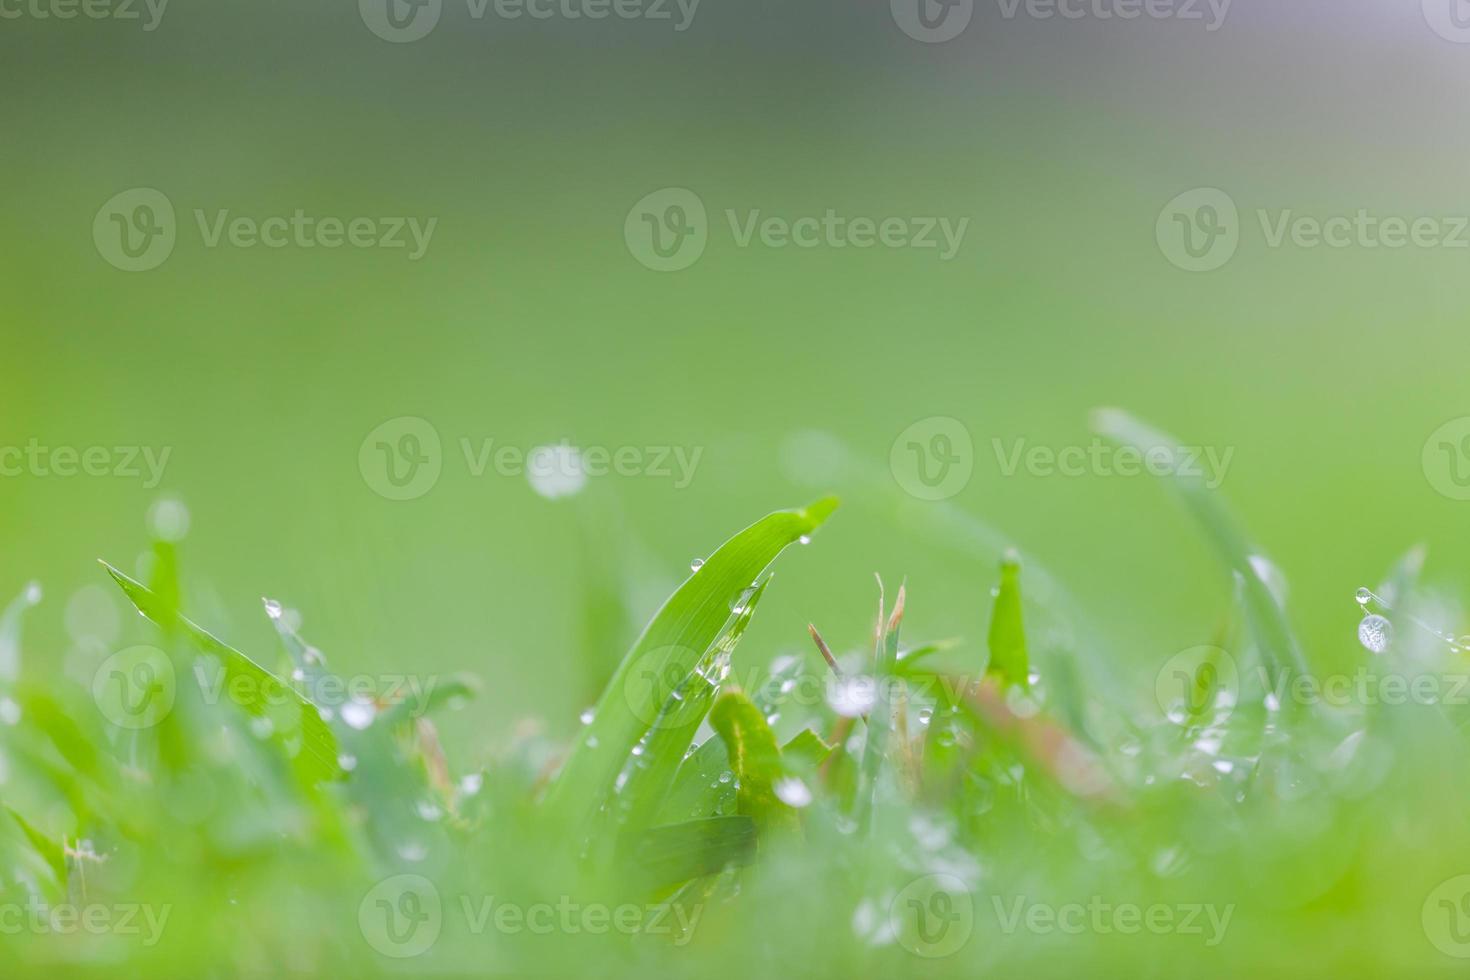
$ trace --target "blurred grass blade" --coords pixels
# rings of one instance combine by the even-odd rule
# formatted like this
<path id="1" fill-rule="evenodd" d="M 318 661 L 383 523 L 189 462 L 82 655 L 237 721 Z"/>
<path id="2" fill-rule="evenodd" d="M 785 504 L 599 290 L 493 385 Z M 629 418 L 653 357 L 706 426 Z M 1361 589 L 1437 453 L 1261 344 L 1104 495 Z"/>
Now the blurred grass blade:
<path id="1" fill-rule="evenodd" d="M 305 775 L 312 780 L 332 779 L 340 775 L 336 740 L 317 708 L 286 683 L 245 655 L 212 635 L 180 614 L 143 585 L 104 561 L 102 565 L 132 603 L 147 618 L 166 629 L 180 628 L 198 650 L 219 658 L 225 673 L 224 681 L 232 699 L 252 715 L 263 717 L 271 711 L 271 696 L 278 691 L 286 691 L 287 697 L 296 703 L 300 719 L 301 757 L 306 764 Z"/>
<path id="2" fill-rule="evenodd" d="M 835 498 L 825 498 L 802 510 L 776 512 L 758 521 L 726 542 L 697 569 L 662 607 L 618 667 L 598 703 L 592 722 L 584 727 L 548 794 L 548 804 L 569 820 L 581 821 L 607 800 L 615 781 L 635 746 L 656 719 L 669 688 L 648 680 L 686 677 L 741 614 L 733 612 L 779 554 L 789 546 L 815 532 L 838 505 Z"/>
<path id="3" fill-rule="evenodd" d="M 716 873 L 731 865 L 749 864 L 755 854 L 757 835 L 756 822 L 747 816 L 709 818 L 653 828 L 636 834 L 626 845 L 626 863 L 640 888 L 655 889 Z"/>
<path id="4" fill-rule="evenodd" d="M 1099 409 L 1092 414 L 1092 427 L 1097 433 L 1117 443 L 1134 448 L 1150 460 L 1166 461 L 1169 469 L 1168 482 L 1207 535 L 1221 560 L 1244 581 L 1247 620 L 1274 685 L 1286 668 L 1304 675 L 1308 671 L 1302 651 L 1287 619 L 1281 600 L 1273 592 L 1262 570 L 1268 566 L 1262 552 L 1252 544 L 1225 503 L 1221 492 L 1208 486 L 1201 471 L 1191 472 L 1181 465 L 1183 452 L 1177 440 L 1118 409 Z"/>
<path id="5" fill-rule="evenodd" d="M 1029 667 L 1022 613 L 1022 600 L 1020 582 L 1021 565 L 1017 553 L 1010 550 L 1002 560 L 1000 567 L 1001 579 L 994 601 L 988 639 L 990 658 L 987 671 L 999 676 L 1004 683 L 1029 688 Z"/>

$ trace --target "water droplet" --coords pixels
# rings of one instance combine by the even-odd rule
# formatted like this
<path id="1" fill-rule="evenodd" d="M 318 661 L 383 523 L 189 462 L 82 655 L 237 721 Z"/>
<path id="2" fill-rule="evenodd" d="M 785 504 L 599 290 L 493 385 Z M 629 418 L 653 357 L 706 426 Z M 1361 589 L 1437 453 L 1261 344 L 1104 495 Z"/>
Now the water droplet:
<path id="1" fill-rule="evenodd" d="M 594 709 L 589 707 L 580 713 L 579 720 L 584 725 L 590 725 L 595 717 Z"/>
<path id="2" fill-rule="evenodd" d="M 1372 653 L 1381 654 L 1387 650 L 1392 640 L 1393 628 L 1389 620 L 1380 615 L 1370 614 L 1361 620 L 1358 629 L 1358 637 L 1361 644 Z"/>
<path id="3" fill-rule="evenodd" d="M 370 726 L 376 714 L 374 706 L 369 702 L 358 699 L 352 699 L 345 703 L 341 708 L 342 719 L 346 724 L 355 729 L 362 730 Z"/>
<path id="4" fill-rule="evenodd" d="M 31 581 L 25 586 L 24 596 L 26 603 L 32 606 L 39 604 L 42 600 L 43 596 L 43 590 L 41 584 L 36 581 Z"/>
<path id="5" fill-rule="evenodd" d="M 270 737 L 274 732 L 274 725 L 270 718 L 262 716 L 262 717 L 253 718 L 250 722 L 250 729 L 252 734 L 258 739 L 264 740 Z"/>
<path id="6" fill-rule="evenodd" d="M 598 739 L 594 736 L 589 736 L 585 743 L 588 748 L 594 748 L 598 747 L 599 743 Z"/>
<path id="7" fill-rule="evenodd" d="M 692 572 L 697 572 L 705 564 L 705 560 L 697 558 L 691 561 L 690 566 Z"/>
<path id="8" fill-rule="evenodd" d="M 635 756 L 643 756 L 645 749 L 642 743 L 638 744 L 635 744 L 631 750 L 631 754 Z"/>
<path id="9" fill-rule="evenodd" d="M 263 602 L 267 616 L 274 621 L 278 621 L 282 618 L 284 611 L 282 604 L 278 601 L 272 599 L 266 598 Z"/>
<path id="10" fill-rule="evenodd" d="M 806 545 L 810 544 L 812 539 L 810 535 L 803 534 L 798 537 L 798 543 L 801 545 Z"/>
<path id="11" fill-rule="evenodd" d="M 1359 605 L 1367 605 L 1374 597 L 1373 593 L 1368 588 L 1361 588 L 1356 591 L 1355 599 Z"/>
<path id="12" fill-rule="evenodd" d="M 731 613 L 737 615 L 743 615 L 749 610 L 751 601 L 757 590 L 756 587 L 752 586 L 742 590 L 738 595 L 731 600 L 730 607 Z"/>
<path id="13" fill-rule="evenodd" d="M 159 540 L 167 542 L 177 542 L 183 539 L 189 530 L 191 519 L 187 507 L 177 499 L 166 498 L 155 502 L 150 509 L 147 516 L 147 525 L 151 534 Z"/>
<path id="14" fill-rule="evenodd" d="M 807 807 L 813 800 L 813 796 L 809 787 L 800 778 L 786 777 L 777 781 L 774 786 L 774 791 L 780 800 L 789 806 L 797 808 Z"/>
<path id="15" fill-rule="evenodd" d="M 344 771 L 349 772 L 355 770 L 357 763 L 356 757 L 350 754 L 345 753 L 338 756 L 338 764 Z"/>
<path id="16" fill-rule="evenodd" d="M 429 822 L 434 822 L 439 820 L 442 815 L 442 809 L 431 801 L 421 800 L 416 804 L 416 810 L 420 818 Z"/>
<path id="17" fill-rule="evenodd" d="M 717 781 L 722 784 L 728 784 L 732 782 L 733 778 L 733 773 L 726 771 L 720 774 Z"/>
<path id="18" fill-rule="evenodd" d="M 399 856 L 405 860 L 413 862 L 422 861 L 428 854 L 428 847 L 419 841 L 408 841 L 399 845 L 397 849 Z"/>
<path id="19" fill-rule="evenodd" d="M 470 773 L 461 778 L 459 785 L 460 792 L 464 795 L 474 795 L 479 793 L 483 786 L 483 776 L 479 773 Z"/>
<path id="20" fill-rule="evenodd" d="M 526 469 L 527 478 L 533 490 L 544 499 L 556 499 L 577 494 L 586 486 L 588 477 L 580 450 L 566 443 L 536 447 L 528 454 Z"/>
<path id="21" fill-rule="evenodd" d="M 871 711 L 876 703 L 877 692 L 875 679 L 862 675 L 839 677 L 828 684 L 827 701 L 834 712 L 845 717 L 859 717 Z"/>

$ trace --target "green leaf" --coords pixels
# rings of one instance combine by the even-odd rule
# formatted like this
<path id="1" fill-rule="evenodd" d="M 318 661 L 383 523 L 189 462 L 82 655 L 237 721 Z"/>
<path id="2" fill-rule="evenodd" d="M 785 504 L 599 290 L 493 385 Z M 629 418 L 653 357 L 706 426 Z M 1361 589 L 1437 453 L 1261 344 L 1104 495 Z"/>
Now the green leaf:
<path id="1" fill-rule="evenodd" d="M 786 775 L 781 756 L 774 734 L 757 706 L 740 690 L 730 690 L 719 697 L 710 713 L 710 721 L 726 747 L 730 766 L 738 782 L 737 801 L 740 813 L 752 817 L 760 828 L 798 826 L 796 811 L 780 800 L 775 787 Z"/>
<path id="2" fill-rule="evenodd" d="M 270 696 L 283 689 L 297 705 L 300 719 L 301 757 L 307 779 L 314 781 L 337 778 L 341 773 L 336 740 L 317 708 L 289 685 L 239 651 L 233 648 L 183 616 L 151 590 L 104 561 L 102 565 L 132 603 L 147 618 L 166 629 L 179 628 L 199 651 L 217 657 L 223 665 L 225 689 L 230 690 L 237 703 L 253 716 L 265 716 L 271 708 Z M 283 738 L 292 732 L 277 732 L 274 737 Z"/>
<path id="3" fill-rule="evenodd" d="M 781 750 L 782 758 L 789 763 L 793 762 L 813 769 L 821 765 L 835 748 L 824 741 L 818 733 L 809 728 L 803 730 L 786 743 Z"/>
<path id="4" fill-rule="evenodd" d="M 625 862 L 643 888 L 654 889 L 719 872 L 728 866 L 749 864 L 755 855 L 758 826 L 749 816 L 743 816 L 717 817 L 652 828 L 634 835 L 627 841 Z"/>
<path id="5" fill-rule="evenodd" d="M 994 600 L 988 640 L 990 656 L 987 672 L 997 674 L 1004 683 L 1029 687 L 1029 666 L 1023 621 L 1020 579 L 1021 566 L 1018 554 L 1010 550 L 1002 560 L 1000 568 L 1000 584 Z"/>
<path id="6" fill-rule="evenodd" d="M 699 665 L 706 652 L 743 619 L 744 603 L 775 558 L 790 545 L 815 532 L 838 505 L 835 498 L 825 498 L 802 510 L 777 512 L 762 519 L 724 543 L 666 602 L 619 665 L 596 707 L 593 722 L 583 728 L 548 795 L 547 804 L 570 821 L 582 822 L 606 801 L 633 748 L 656 721 L 670 692 Z"/>

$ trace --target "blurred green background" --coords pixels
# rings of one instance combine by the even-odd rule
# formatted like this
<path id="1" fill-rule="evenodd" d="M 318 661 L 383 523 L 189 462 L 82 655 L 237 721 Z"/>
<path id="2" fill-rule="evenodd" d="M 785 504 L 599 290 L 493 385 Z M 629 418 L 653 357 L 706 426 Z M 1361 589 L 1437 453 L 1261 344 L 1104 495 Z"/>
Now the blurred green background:
<path id="1" fill-rule="evenodd" d="M 1463 594 L 1467 504 L 1438 494 L 1420 464 L 1424 440 L 1446 420 L 1469 414 L 1466 250 L 1267 247 L 1254 211 L 1446 217 L 1469 210 L 1455 97 L 1470 76 L 1470 50 L 1434 35 L 1415 2 L 1237 3 L 1219 31 L 1176 21 L 1033 20 L 981 3 L 965 33 L 943 45 L 906 37 L 884 5 L 703 2 L 684 32 L 668 21 L 474 18 L 452 1 L 429 36 L 404 44 L 375 37 L 353 3 L 175 3 L 152 32 L 122 20 L 0 20 L 0 166 L 0 326 L 5 373 L 0 445 L 169 447 L 164 480 L 23 475 L 0 479 L 0 594 L 40 580 L 48 596 L 27 627 L 54 667 L 82 672 L 136 629 L 92 560 L 130 566 L 145 547 L 144 513 L 160 496 L 183 500 L 193 518 L 184 552 L 194 614 L 252 654 L 275 655 L 260 595 L 300 609 L 306 634 L 343 670 L 474 670 L 489 682 L 479 709 L 448 720 L 450 753 L 472 752 L 533 716 L 564 732 L 587 701 L 559 681 L 584 666 L 580 617 L 591 552 L 626 574 L 640 621 L 702 553 L 763 513 L 837 491 L 847 503 L 814 546 L 786 563 L 736 661 L 802 645 L 808 620 L 845 647 L 866 635 L 876 572 L 910 585 L 908 636 L 982 638 L 996 549 L 940 540 L 889 471 L 890 446 L 904 429 L 934 415 L 960 419 L 973 437 L 973 478 L 949 503 L 997 528 L 1070 591 L 1100 661 L 1131 665 L 1145 697 L 1158 663 L 1210 638 L 1230 585 L 1189 521 L 1148 478 L 1003 476 L 991 442 L 1086 446 L 1089 409 L 1122 405 L 1194 444 L 1235 449 L 1223 490 L 1292 584 L 1290 610 L 1316 663 L 1355 657 L 1353 596 L 1417 541 L 1430 545 L 1429 580 Z M 571 499 L 543 500 L 524 478 L 466 473 L 459 439 L 514 445 L 679 446 L 703 450 L 694 482 L 608 475 Z M 797 218 L 831 209 L 846 216 L 969 218 L 961 252 L 946 263 L 932 250 L 738 247 L 724 210 Z M 193 213 L 437 218 L 429 249 L 417 262 L 402 250 L 205 247 Z M 1193 275 L 1170 264 L 1154 239 L 1159 210 L 1180 192 L 1224 188 L 1241 208 L 1241 247 L 1221 270 Z M 639 199 L 666 186 L 692 189 L 708 209 L 709 245 L 692 267 L 667 274 L 644 268 L 624 242 L 624 220 Z M 359 445 L 380 422 L 405 415 L 429 419 L 443 442 L 443 474 L 430 493 L 408 502 L 383 499 L 359 471 Z M 112 196 L 138 186 L 159 189 L 177 210 L 177 246 L 159 268 L 131 274 L 108 264 L 92 240 L 93 218 Z M 843 468 L 792 449 L 809 430 L 832 434 L 851 454 Z M 631 636 L 618 635 L 600 652 L 610 668 Z"/>

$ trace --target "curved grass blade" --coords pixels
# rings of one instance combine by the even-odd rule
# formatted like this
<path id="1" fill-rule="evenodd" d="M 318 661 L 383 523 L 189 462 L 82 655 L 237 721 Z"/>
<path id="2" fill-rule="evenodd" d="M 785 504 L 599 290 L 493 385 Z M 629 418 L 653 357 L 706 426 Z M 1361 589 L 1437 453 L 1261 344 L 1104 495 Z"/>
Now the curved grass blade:
<path id="1" fill-rule="evenodd" d="M 789 546 L 816 531 L 837 506 L 836 498 L 825 498 L 802 510 L 776 512 L 758 521 L 723 544 L 664 604 L 618 667 L 595 708 L 594 720 L 583 728 L 546 798 L 550 807 L 570 821 L 583 821 L 606 801 L 634 746 L 655 722 L 671 688 L 667 680 L 686 677 L 741 614 L 735 611 L 776 557 Z"/>
<path id="2" fill-rule="evenodd" d="M 277 691 L 285 691 L 298 707 L 302 740 L 300 758 L 304 766 L 304 776 L 313 781 L 336 779 L 341 772 L 335 738 L 316 708 L 289 685 L 239 651 L 234 649 L 182 615 L 148 588 L 103 560 L 102 565 L 128 598 L 143 615 L 165 629 L 179 628 L 199 651 L 218 657 L 224 669 L 224 682 L 235 701 L 249 713 L 258 717 L 266 716 L 272 709 L 272 699 Z"/>

